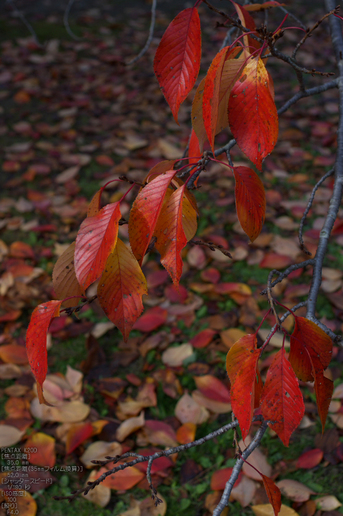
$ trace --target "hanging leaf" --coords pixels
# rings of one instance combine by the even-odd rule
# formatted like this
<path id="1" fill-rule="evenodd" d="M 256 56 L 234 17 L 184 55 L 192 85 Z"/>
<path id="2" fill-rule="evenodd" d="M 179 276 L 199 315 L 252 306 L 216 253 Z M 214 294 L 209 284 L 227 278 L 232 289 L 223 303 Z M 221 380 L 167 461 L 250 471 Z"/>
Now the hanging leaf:
<path id="1" fill-rule="evenodd" d="M 196 212 L 188 198 L 185 196 L 186 186 L 185 184 L 172 193 L 162 211 L 157 224 L 154 235 L 157 239 L 155 246 L 161 255 L 161 262 L 170 275 L 175 285 L 178 285 L 182 272 L 182 263 L 181 252 L 191 238 L 195 235 L 197 227 Z"/>
<path id="2" fill-rule="evenodd" d="M 154 71 L 160 86 L 173 114 L 175 120 L 178 124 L 178 113 L 180 105 L 184 101 L 194 85 L 200 69 L 201 49 L 201 31 L 199 14 L 195 7 L 182 10 L 170 24 L 165 32 L 157 49 L 154 61 Z"/>
<path id="3" fill-rule="evenodd" d="M 270 0 L 272 1 L 268 1 L 261 4 L 262 3 L 251 4 L 245 5 L 245 10 L 249 12 L 259 11 L 274 8 L 272 7 L 277 7 L 284 6 L 285 4 L 277 2 L 278 1 Z"/>
<path id="4" fill-rule="evenodd" d="M 209 76 L 210 68 L 207 75 L 200 83 L 195 94 L 192 106 L 192 126 L 199 140 L 200 149 L 202 149 L 205 142 L 208 138 L 204 122 L 203 109 L 203 103 L 205 82 L 208 82 L 207 88 L 208 130 L 211 135 L 210 142 L 214 141 L 214 137 L 229 125 L 228 114 L 228 104 L 231 91 L 238 77 L 244 66 L 246 60 L 243 54 L 237 57 L 238 53 L 241 52 L 241 47 L 236 47 L 226 54 L 226 60 L 221 68 L 217 68 L 217 73 Z M 216 99 L 212 99 L 210 90 L 212 88 L 218 94 Z M 219 83 L 219 92 L 216 90 Z"/>
<path id="5" fill-rule="evenodd" d="M 260 354 L 260 350 L 256 348 L 257 340 L 255 334 L 249 334 L 242 337 L 235 343 L 227 354 L 226 363 L 226 368 L 231 384 L 231 401 L 232 409 L 239 422 L 242 434 L 243 440 L 247 437 L 251 424 L 253 413 L 255 400 L 256 374 L 257 362 Z"/>
<path id="6" fill-rule="evenodd" d="M 132 326 L 143 311 L 142 295 L 147 293 L 147 287 L 145 278 L 137 261 L 132 253 L 120 239 L 117 239 L 117 244 L 114 250 L 110 255 L 107 260 L 104 271 L 100 279 L 97 292 L 99 302 L 107 316 L 118 328 L 121 332 L 125 341 L 127 342 Z"/>
<path id="7" fill-rule="evenodd" d="M 242 66 L 242 60 L 234 60 L 241 48 L 237 48 L 224 47 L 214 58 L 206 75 L 203 94 L 202 113 L 204 124 L 208 139 L 210 143 L 212 151 L 214 152 L 214 140 L 217 129 L 219 110 L 220 99 L 223 98 L 229 99 L 229 93 L 233 86 L 238 73 Z M 224 77 L 226 82 L 222 82 L 224 67 L 226 61 L 230 62 L 229 63 Z M 222 110 L 227 111 L 227 102 L 226 105 L 222 106 Z M 218 132 L 223 129 L 221 127 Z"/>
<path id="8" fill-rule="evenodd" d="M 171 181 L 178 171 L 170 170 L 167 172 L 159 175 L 145 186 L 139 193 L 134 202 L 130 213 L 129 224 L 129 238 L 132 251 L 140 265 L 141 265 L 146 252 L 153 235 L 155 228 L 165 197 L 167 191 Z"/>
<path id="9" fill-rule="evenodd" d="M 73 242 L 62 254 L 58 259 L 54 267 L 52 275 L 53 285 L 57 299 L 64 299 L 73 296 L 82 296 L 82 289 L 77 280 L 75 272 L 74 264 L 75 242 Z M 63 307 L 70 307 L 75 305 L 76 303 L 75 299 L 70 299 L 63 302 Z"/>
<path id="10" fill-rule="evenodd" d="M 285 446 L 289 445 L 290 436 L 300 423 L 303 417 L 305 410 L 302 394 L 299 387 L 297 379 L 289 362 L 286 357 L 284 348 L 282 348 L 275 356 L 267 374 L 267 378 L 262 392 L 260 404 L 262 414 L 265 419 L 270 421 L 269 425 L 277 434 Z"/>
<path id="11" fill-rule="evenodd" d="M 326 378 L 320 368 L 314 369 L 313 372 L 315 379 L 315 389 L 318 411 L 322 425 L 322 432 L 324 432 L 327 416 L 333 392 L 333 383 L 330 379 Z"/>
<path id="12" fill-rule="evenodd" d="M 249 59 L 240 78 L 235 84 L 231 92 L 228 109 L 228 114 L 231 131 L 235 138 L 239 147 L 257 167 L 261 170 L 262 162 L 265 157 L 272 151 L 276 143 L 278 134 L 278 117 L 276 107 L 271 95 L 269 87 L 269 80 L 267 71 L 261 58 L 257 56 Z"/>
<path id="13" fill-rule="evenodd" d="M 238 166 L 233 169 L 235 180 L 235 195 L 237 216 L 244 231 L 249 237 L 252 242 L 257 238 L 261 231 L 265 219 L 266 199 L 263 183 L 256 173 L 250 168 L 243 166 Z"/>
<path id="14" fill-rule="evenodd" d="M 178 160 L 165 160 L 158 163 L 151 169 L 146 177 L 144 182 L 146 183 L 150 182 L 158 176 L 169 171 L 173 169 L 174 165 Z"/>
<path id="15" fill-rule="evenodd" d="M 53 300 L 48 302 L 38 305 L 32 313 L 26 336 L 26 348 L 30 366 L 37 382 L 37 387 L 39 402 L 42 403 L 46 403 L 43 394 L 42 386 L 47 374 L 47 334 L 49 326 L 53 318 L 59 316 L 62 301 Z"/>
<path id="16" fill-rule="evenodd" d="M 312 364 L 310 358 L 318 360 L 322 371 L 328 367 L 331 361 L 332 355 L 332 340 L 326 333 L 313 322 L 303 317 L 295 316 L 295 325 L 294 330 L 291 336 L 291 344 L 289 358 L 294 371 L 298 378 L 303 381 L 314 381 L 313 370 Z"/>
<path id="17" fill-rule="evenodd" d="M 87 217 L 91 217 L 95 216 L 99 213 L 100 209 L 101 197 L 103 189 L 102 187 L 100 190 L 96 192 L 88 206 L 87 213 Z"/>
<path id="18" fill-rule="evenodd" d="M 248 12 L 246 8 L 232 1 L 237 12 L 239 18 L 243 26 L 247 28 L 257 36 L 260 36 L 256 31 L 256 26 L 254 20 Z M 245 35 L 243 38 L 244 44 L 248 52 L 252 53 L 254 49 L 261 49 L 261 43 L 251 37 L 251 35 Z"/>
<path id="19" fill-rule="evenodd" d="M 260 473 L 262 477 L 264 486 L 265 489 L 269 500 L 273 508 L 275 516 L 279 514 L 281 507 L 281 492 L 272 479 Z"/>
<path id="20" fill-rule="evenodd" d="M 115 203 L 109 204 L 102 208 L 97 215 L 85 219 L 81 225 L 76 240 L 74 265 L 77 279 L 84 291 L 94 282 L 99 278 L 104 268 L 106 261 L 116 244 L 118 232 L 119 221 L 121 217 L 120 206 L 120 202 Z"/>
<path id="21" fill-rule="evenodd" d="M 194 130 L 192 129 L 189 143 L 188 154 L 189 158 L 188 162 L 190 166 L 197 163 L 201 157 L 202 154 L 200 150 L 199 141 L 197 136 Z"/>

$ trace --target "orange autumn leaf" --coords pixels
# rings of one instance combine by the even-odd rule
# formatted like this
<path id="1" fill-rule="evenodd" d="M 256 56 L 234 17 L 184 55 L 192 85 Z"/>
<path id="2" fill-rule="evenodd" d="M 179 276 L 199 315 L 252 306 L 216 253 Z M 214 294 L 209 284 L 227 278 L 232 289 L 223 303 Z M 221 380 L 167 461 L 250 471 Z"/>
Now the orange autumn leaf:
<path id="1" fill-rule="evenodd" d="M 244 440 L 248 434 L 252 419 L 255 402 L 255 396 L 257 361 L 261 352 L 256 346 L 257 343 L 256 334 L 249 334 L 240 338 L 232 347 L 227 354 L 226 363 L 227 372 L 231 383 L 231 403 L 233 412 L 238 420 L 242 435 Z"/>
<path id="2" fill-rule="evenodd" d="M 260 473 L 262 477 L 264 486 L 265 489 L 269 500 L 273 508 L 275 516 L 277 516 L 279 513 L 281 509 L 281 492 L 272 479 L 267 476 Z"/>
<path id="3" fill-rule="evenodd" d="M 80 297 L 82 294 L 82 289 L 77 279 L 74 265 L 75 243 L 74 241 L 59 257 L 53 269 L 52 278 L 54 290 L 58 299 L 63 299 L 76 296 Z M 76 299 L 70 299 L 63 302 L 63 307 L 69 307 L 74 306 L 78 303 Z"/>
<path id="4" fill-rule="evenodd" d="M 135 200 L 131 209 L 129 221 L 129 238 L 132 251 L 140 265 L 141 264 L 152 238 L 167 191 L 171 181 L 178 171 L 170 170 L 157 176 L 144 187 L 139 193 Z"/>
<path id="5" fill-rule="evenodd" d="M 136 259 L 132 253 L 120 239 L 117 239 L 117 245 L 107 260 L 104 271 L 100 279 L 97 292 L 99 302 L 108 318 L 116 325 L 127 342 L 132 326 L 143 311 L 142 296 L 147 293 L 147 287 L 146 280 L 140 267 Z"/>
<path id="6" fill-rule="evenodd" d="M 193 423 L 188 422 L 182 425 L 178 429 L 176 433 L 176 437 L 177 441 L 181 444 L 186 444 L 194 441 L 196 432 L 196 425 Z"/>
<path id="7" fill-rule="evenodd" d="M 47 467 L 51 468 L 55 465 L 56 461 L 55 446 L 55 439 L 51 436 L 41 432 L 37 432 L 29 437 L 25 444 L 26 449 L 27 448 L 35 449 L 38 450 L 29 454 L 28 461 L 32 464 L 43 467 Z"/>

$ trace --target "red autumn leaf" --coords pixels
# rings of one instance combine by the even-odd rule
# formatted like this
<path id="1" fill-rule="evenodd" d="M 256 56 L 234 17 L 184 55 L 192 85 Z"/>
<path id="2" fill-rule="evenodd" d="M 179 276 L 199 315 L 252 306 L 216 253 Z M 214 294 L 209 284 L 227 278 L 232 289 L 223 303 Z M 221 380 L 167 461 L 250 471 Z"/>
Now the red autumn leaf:
<path id="1" fill-rule="evenodd" d="M 199 15 L 197 9 L 193 7 L 184 10 L 178 14 L 170 24 L 165 32 L 157 49 L 154 61 L 154 71 L 160 86 L 173 114 L 174 118 L 178 123 L 178 113 L 180 105 L 184 101 L 194 85 L 198 75 L 200 67 L 201 51 L 201 31 Z"/>
<path id="2" fill-rule="evenodd" d="M 99 278 L 103 270 L 107 259 L 109 255 L 113 250 L 116 244 L 118 232 L 119 222 L 121 215 L 119 202 L 115 203 L 109 204 L 102 208 L 96 216 L 88 217 L 81 224 L 76 240 L 74 260 L 75 271 L 77 279 L 84 291 L 94 282 Z"/>
<path id="3" fill-rule="evenodd" d="M 145 420 L 145 431 L 148 440 L 151 444 L 163 446 L 172 446 L 176 445 L 177 441 L 176 437 L 176 433 L 172 427 L 172 426 L 162 421 L 154 420 Z"/>
<path id="4" fill-rule="evenodd" d="M 117 239 L 117 243 L 115 248 L 106 261 L 105 268 L 100 279 L 97 292 L 99 302 L 108 318 L 116 325 L 121 332 L 125 342 L 128 339 L 132 326 L 143 311 L 142 296 L 147 293 L 147 287 L 145 278 L 141 269 L 136 259 L 132 253 L 120 239 Z"/>
<path id="5" fill-rule="evenodd" d="M 153 461 L 151 468 L 151 473 L 154 474 L 160 471 L 163 471 L 169 468 L 174 466 L 175 464 L 170 457 L 161 457 Z M 149 448 L 139 449 L 139 454 L 144 456 L 148 456 L 160 451 L 161 450 L 155 447 L 151 447 Z M 136 468 L 145 473 L 147 470 L 148 462 L 137 463 Z"/>
<path id="6" fill-rule="evenodd" d="M 252 419 L 254 407 L 255 399 L 256 371 L 258 359 L 261 351 L 256 348 L 257 340 L 255 334 L 249 334 L 242 337 L 235 343 L 227 354 L 226 363 L 227 372 L 231 383 L 231 401 L 232 409 L 239 422 L 242 434 L 244 440 L 248 434 Z"/>
<path id="7" fill-rule="evenodd" d="M 249 58 L 240 78 L 235 84 L 231 92 L 228 109 L 228 114 L 231 131 L 235 138 L 239 147 L 257 167 L 261 170 L 262 162 L 265 157 L 272 151 L 276 143 L 278 134 L 278 117 L 276 107 L 269 88 L 269 79 L 267 71 L 261 58 L 257 56 Z"/>
<path id="8" fill-rule="evenodd" d="M 291 336 L 291 344 L 289 358 L 294 371 L 298 378 L 303 381 L 314 381 L 313 370 L 312 364 L 310 358 L 319 362 L 318 366 L 323 371 L 329 366 L 332 356 L 332 340 L 326 333 L 313 322 L 303 317 L 295 316 L 295 325 L 294 330 Z"/>
<path id="9" fill-rule="evenodd" d="M 195 235 L 197 227 L 197 213 L 186 195 L 186 186 L 185 184 L 171 194 L 162 210 L 155 229 L 154 235 L 157 239 L 155 246 L 161 255 L 161 262 L 170 275 L 175 285 L 178 286 L 181 277 L 183 264 L 181 256 L 181 252 L 191 238 Z"/>
<path id="10" fill-rule="evenodd" d="M 134 325 L 134 329 L 137 330 L 148 333 L 156 329 L 165 323 L 167 319 L 167 310 L 160 307 L 154 307 L 144 313 L 144 315 L 139 318 Z"/>
<path id="11" fill-rule="evenodd" d="M 42 386 L 47 374 L 47 341 L 46 343 L 48 329 L 52 319 L 59 316 L 62 301 L 54 300 L 38 305 L 32 313 L 26 336 L 26 347 L 29 364 L 37 382 L 37 390 L 40 403 L 46 403 L 43 395 Z"/>
<path id="12" fill-rule="evenodd" d="M 264 486 L 265 489 L 269 500 L 274 510 L 274 512 L 275 516 L 277 516 L 279 513 L 281 509 L 281 492 L 272 479 L 260 473 L 262 477 Z"/>
<path id="13" fill-rule="evenodd" d="M 66 439 L 66 455 L 71 453 L 81 444 L 93 435 L 94 430 L 92 424 L 89 422 L 85 422 L 87 423 L 74 424 L 69 428 Z"/>
<path id="14" fill-rule="evenodd" d="M 260 36 L 256 31 L 256 26 L 254 21 L 250 14 L 246 11 L 246 6 L 244 7 L 234 2 L 233 3 L 237 12 L 239 18 L 243 26 L 247 28 L 257 36 Z M 243 38 L 244 44 L 250 54 L 254 49 L 258 49 L 262 46 L 258 41 L 254 39 L 249 35 L 245 35 Z"/>
<path id="15" fill-rule="evenodd" d="M 56 460 L 55 447 L 55 439 L 49 435 L 40 432 L 34 434 L 29 437 L 25 444 L 25 448 L 33 448 L 38 451 L 29 454 L 28 461 L 32 464 L 43 467 L 47 467 L 52 468 L 55 464 Z"/>
<path id="16" fill-rule="evenodd" d="M 189 296 L 189 294 L 187 290 L 184 286 L 180 285 L 179 284 L 178 288 L 173 285 L 169 285 L 165 288 L 164 293 L 166 297 L 171 303 L 175 303 L 184 304 L 187 299 Z"/>
<path id="17" fill-rule="evenodd" d="M 18 319 L 22 313 L 22 311 L 20 310 L 12 310 L 8 312 L 1 316 L 0 317 L 0 323 L 12 321 L 14 321 Z"/>
<path id="18" fill-rule="evenodd" d="M 190 342 L 194 348 L 203 348 L 207 346 L 213 339 L 213 338 L 216 333 L 215 331 L 209 328 L 203 330 L 192 338 Z"/>
<path id="19" fill-rule="evenodd" d="M 289 445 L 290 436 L 300 423 L 303 417 L 305 410 L 302 394 L 298 385 L 298 381 L 290 364 L 286 357 L 284 348 L 282 348 L 275 356 L 271 365 L 267 373 L 267 378 L 262 392 L 260 404 L 262 414 L 265 419 L 270 421 L 269 425 L 277 434 L 286 447 Z"/>
<path id="20" fill-rule="evenodd" d="M 211 490 L 224 490 L 227 482 L 230 478 L 232 474 L 233 469 L 232 467 L 228 467 L 220 470 L 215 471 L 212 476 L 211 478 L 211 482 L 210 486 Z M 236 481 L 234 485 L 237 486 L 240 482 L 242 478 L 242 472 L 240 472 Z"/>
<path id="21" fill-rule="evenodd" d="M 215 401 L 226 403 L 230 403 L 231 399 L 230 393 L 228 389 L 220 380 L 215 377 L 211 375 L 206 375 L 202 376 L 194 377 L 195 382 L 198 389 L 204 396 Z"/>
<path id="22" fill-rule="evenodd" d="M 243 68 L 244 58 L 234 59 L 241 50 L 237 47 L 232 49 L 229 47 L 224 47 L 214 58 L 206 75 L 203 92 L 202 107 L 202 117 L 207 136 L 211 146 L 212 151 L 214 152 L 214 141 L 215 135 L 228 125 L 228 119 L 226 114 L 229 95 L 237 77 L 239 72 Z M 226 121 L 221 120 L 218 128 L 218 120 L 222 111 L 225 111 L 224 120 Z"/>
<path id="23" fill-rule="evenodd" d="M 255 380 L 255 387 L 254 391 L 255 393 L 254 408 L 258 408 L 260 405 L 260 400 L 263 388 L 263 384 L 259 369 L 258 370 L 258 366 L 257 369 Z"/>
<path id="24" fill-rule="evenodd" d="M 313 449 L 303 453 L 297 460 L 296 467 L 298 470 L 299 468 L 306 469 L 311 469 L 315 467 L 320 463 L 322 459 L 324 454 L 322 449 L 316 448 L 314 449 Z"/>
<path id="25" fill-rule="evenodd" d="M 82 289 L 76 277 L 74 265 L 75 243 L 74 241 L 59 257 L 53 269 L 52 278 L 54 290 L 58 299 L 64 299 L 70 297 L 82 295 Z M 63 302 L 63 306 L 68 307 L 75 306 L 77 303 L 75 299 L 70 299 Z"/>
<path id="26" fill-rule="evenodd" d="M 165 197 L 167 191 L 171 181 L 177 172 L 173 170 L 169 171 L 159 175 L 145 186 L 139 193 L 134 202 L 130 213 L 129 226 L 129 238 L 132 251 L 141 266 L 141 264 L 153 235 Z"/>
<path id="27" fill-rule="evenodd" d="M 19 258 L 28 258 L 33 259 L 34 257 L 34 253 L 32 248 L 29 244 L 23 243 L 25 242 L 15 241 L 17 242 L 13 242 L 10 246 L 10 254 L 12 257 Z"/>
<path id="28" fill-rule="evenodd" d="M 263 183 L 256 173 L 250 168 L 243 166 L 239 166 L 233 168 L 235 179 L 235 194 L 237 215 L 241 226 L 252 242 L 257 238 L 261 231 L 265 219 L 266 199 Z"/>
<path id="29" fill-rule="evenodd" d="M 199 141 L 197 136 L 194 130 L 192 129 L 190 138 L 189 143 L 188 153 L 189 159 L 188 161 L 189 165 L 196 164 L 202 156 L 202 152 L 200 150 Z"/>
<path id="30" fill-rule="evenodd" d="M 276 269 L 280 269 L 284 268 L 293 263 L 293 259 L 290 256 L 286 255 L 282 255 L 275 253 L 270 252 L 272 253 L 267 253 L 259 264 L 259 267 L 264 268 Z"/>

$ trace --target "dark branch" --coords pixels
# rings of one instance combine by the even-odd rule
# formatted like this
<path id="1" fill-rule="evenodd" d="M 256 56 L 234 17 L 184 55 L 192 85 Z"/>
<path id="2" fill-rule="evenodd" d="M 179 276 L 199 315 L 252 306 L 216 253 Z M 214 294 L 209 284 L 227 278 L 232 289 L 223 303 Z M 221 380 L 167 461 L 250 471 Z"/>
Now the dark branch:
<path id="1" fill-rule="evenodd" d="M 315 194 L 317 190 L 326 179 L 331 176 L 334 172 L 334 168 L 333 168 L 325 174 L 317 183 L 313 189 L 308 202 L 307 206 L 300 222 L 299 231 L 298 236 L 301 248 L 306 254 L 311 255 L 311 254 L 307 249 L 304 243 L 303 238 L 303 227 L 307 216 L 311 208 L 312 204 L 314 200 Z"/>
<path id="2" fill-rule="evenodd" d="M 152 2 L 151 13 L 151 19 L 148 38 L 144 47 L 143 48 L 136 57 L 125 63 L 127 66 L 131 65 L 135 63 L 146 53 L 150 46 L 151 42 L 153 38 L 154 29 L 155 25 L 156 13 L 157 0 L 153 0 Z"/>
<path id="3" fill-rule="evenodd" d="M 272 270 L 270 274 L 275 275 L 276 273 L 279 277 L 270 284 L 270 288 L 272 288 L 277 284 L 287 277 L 294 271 L 307 266 L 309 265 L 313 265 L 314 263 L 314 259 L 310 259 L 305 261 L 289 266 L 285 271 L 281 272 L 277 270 L 276 269 Z M 267 289 L 265 289 L 260 292 L 261 295 L 266 295 L 267 293 Z"/>

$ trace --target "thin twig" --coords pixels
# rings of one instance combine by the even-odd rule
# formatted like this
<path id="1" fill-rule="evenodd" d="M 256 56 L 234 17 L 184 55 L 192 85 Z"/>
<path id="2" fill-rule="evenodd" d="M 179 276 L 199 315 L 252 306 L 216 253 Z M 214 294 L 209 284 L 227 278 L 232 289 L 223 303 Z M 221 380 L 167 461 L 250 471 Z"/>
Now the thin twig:
<path id="1" fill-rule="evenodd" d="M 276 323 L 280 328 L 281 323 L 278 315 L 275 308 L 273 299 L 271 291 L 272 290 L 271 283 L 274 273 L 279 271 L 273 270 L 269 273 L 267 283 L 267 290 L 266 288 L 267 293 L 267 297 L 272 311 L 276 321 Z"/>
<path id="2" fill-rule="evenodd" d="M 300 308 L 305 306 L 307 305 L 307 301 L 302 301 L 304 302 L 300 302 L 293 307 L 292 308 L 292 309 L 284 313 L 283 316 L 279 318 L 281 325 L 286 319 L 286 318 Z M 275 324 L 271 329 L 269 333 L 264 342 L 268 341 L 271 337 L 278 329 L 279 325 L 277 324 Z"/>
<path id="3" fill-rule="evenodd" d="M 10 4 L 15 14 L 24 24 L 27 28 L 31 34 L 37 46 L 43 48 L 38 39 L 38 37 L 33 27 L 32 26 L 25 17 L 23 13 L 18 9 L 13 0 L 6 0 L 7 3 Z"/>
<path id="4" fill-rule="evenodd" d="M 69 24 L 69 16 L 70 12 L 75 0 L 69 0 L 69 1 L 66 8 L 64 13 L 63 20 L 65 28 L 68 33 L 70 37 L 77 41 L 81 40 L 82 39 L 73 32 Z"/>
<path id="5" fill-rule="evenodd" d="M 244 460 L 248 458 L 251 454 L 259 445 L 268 427 L 268 422 L 264 421 L 261 426 L 257 431 L 255 436 L 249 445 L 242 453 L 241 458 L 237 459 L 235 464 L 230 478 L 227 482 L 222 496 L 220 501 L 216 507 L 213 512 L 213 516 L 220 516 L 222 512 L 228 504 L 231 492 L 234 485 L 238 477 L 244 463 Z"/>
<path id="6" fill-rule="evenodd" d="M 306 27 L 299 18 L 298 18 L 290 11 L 283 7 L 284 6 L 279 5 L 278 8 L 286 14 L 290 15 L 288 16 L 294 19 L 302 29 L 306 30 Z"/>
<path id="7" fill-rule="evenodd" d="M 208 247 L 211 251 L 219 250 L 221 253 L 228 257 L 232 259 L 232 256 L 229 251 L 225 249 L 222 245 L 219 244 L 215 244 L 214 242 L 206 242 L 198 240 L 193 239 L 188 242 L 195 245 L 200 245 Z"/>
<path id="8" fill-rule="evenodd" d="M 125 63 L 128 67 L 129 66 L 135 63 L 146 53 L 150 46 L 151 42 L 153 38 L 154 29 L 155 25 L 156 13 L 157 0 L 153 0 L 152 4 L 151 13 L 151 19 L 148 38 L 144 47 L 143 48 L 136 57 Z"/>
<path id="9" fill-rule="evenodd" d="M 343 38 L 341 24 L 340 20 L 333 16 L 329 18 L 332 43 L 335 51 L 337 64 L 339 71 L 338 87 L 339 89 L 339 115 L 337 151 L 335 166 L 335 180 L 331 200 L 322 230 L 321 230 L 316 254 L 312 280 L 308 298 L 307 313 L 307 319 L 315 321 L 316 317 L 315 314 L 318 295 L 322 280 L 322 271 L 324 259 L 326 254 L 330 235 L 337 217 L 341 202 L 343 190 Z M 332 11 L 335 7 L 334 0 L 325 0 L 325 4 L 328 10 Z"/>
<path id="10" fill-rule="evenodd" d="M 308 29 L 306 33 L 299 43 L 296 46 L 292 54 L 292 58 L 295 59 L 298 51 L 308 38 L 312 36 L 312 34 L 319 26 L 325 19 L 334 14 L 337 14 L 341 6 L 337 6 L 337 7 L 328 13 L 324 15 L 321 19 L 314 24 L 312 28 Z"/>
<path id="11" fill-rule="evenodd" d="M 300 223 L 298 236 L 300 244 L 300 249 L 301 247 L 302 251 L 309 255 L 311 255 L 311 254 L 307 249 L 303 239 L 303 227 L 307 216 L 311 208 L 317 190 L 326 179 L 331 176 L 334 172 L 334 168 L 333 168 L 327 172 L 317 183 L 313 189 L 310 196 L 308 203 L 301 220 Z"/>
<path id="12" fill-rule="evenodd" d="M 313 265 L 314 263 L 314 259 L 311 259 L 289 266 L 285 271 L 281 272 L 275 269 L 270 272 L 274 275 L 277 274 L 279 277 L 270 284 L 270 288 L 272 288 L 277 284 L 287 277 L 294 271 L 307 266 L 309 265 Z M 267 289 L 265 289 L 260 292 L 261 295 L 266 295 L 267 293 Z"/>
<path id="13" fill-rule="evenodd" d="M 303 91 L 300 91 L 297 93 L 282 106 L 278 111 L 278 115 L 282 114 L 290 108 L 295 103 L 302 98 L 310 96 L 321 93 L 333 88 L 338 87 L 338 79 L 334 79 L 328 83 L 307 89 Z"/>
<path id="14" fill-rule="evenodd" d="M 217 430 L 210 433 L 204 437 L 190 443 L 184 444 L 157 452 L 149 456 L 144 456 L 137 454 L 133 454 L 136 458 L 133 460 L 114 467 L 101 475 L 97 480 L 88 483 L 86 487 L 81 488 L 75 491 L 70 495 L 62 497 L 54 497 L 55 499 L 60 500 L 65 499 L 72 500 L 82 493 L 86 494 L 102 482 L 109 476 L 127 468 L 143 462 L 152 462 L 157 459 L 164 456 L 166 457 L 189 449 L 203 444 L 206 442 L 215 438 L 238 426 L 238 421 L 236 420 L 226 425 L 225 425 Z M 107 457 L 105 461 L 94 461 L 92 462 L 98 465 L 104 465 L 112 461 L 116 462 L 133 455 L 129 452 L 121 456 L 112 457 Z M 252 421 L 260 421 L 262 420 L 261 416 L 255 416 Z"/>

